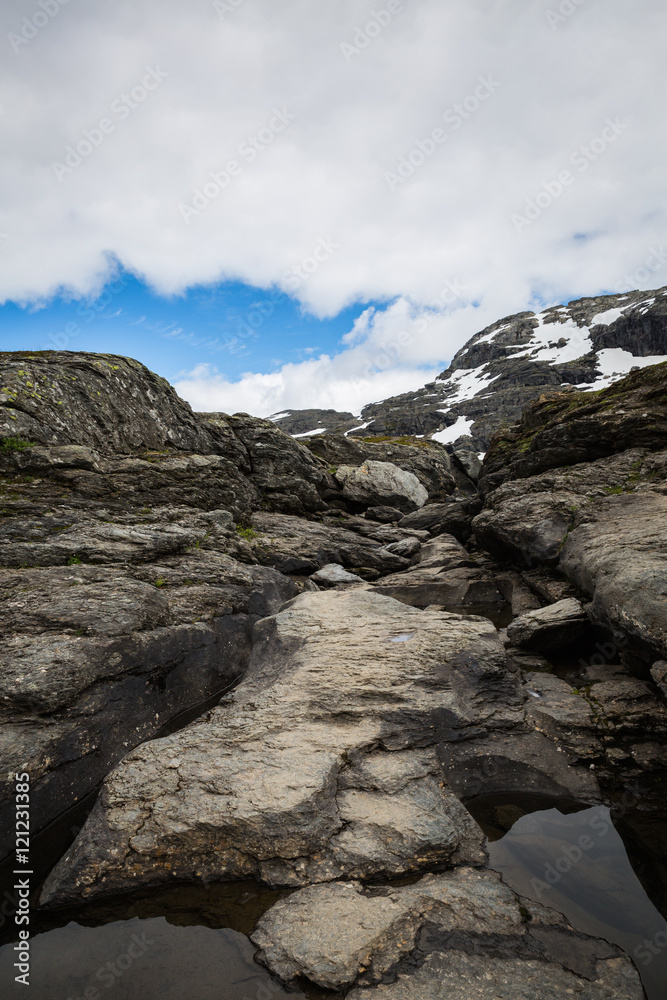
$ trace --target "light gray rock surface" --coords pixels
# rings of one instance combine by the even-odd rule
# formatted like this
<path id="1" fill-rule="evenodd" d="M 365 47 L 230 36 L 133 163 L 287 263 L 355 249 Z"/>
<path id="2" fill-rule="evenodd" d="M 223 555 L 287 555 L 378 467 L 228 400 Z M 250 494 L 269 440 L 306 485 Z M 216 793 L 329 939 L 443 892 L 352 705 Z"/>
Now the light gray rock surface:
<path id="1" fill-rule="evenodd" d="M 539 652 L 546 652 L 555 650 L 562 646 L 571 644 L 582 638 L 589 626 L 589 620 L 580 602 L 571 598 L 560 601 L 548 606 L 529 611 L 513 620 L 507 628 L 508 637 L 514 645 Z"/>
<path id="2" fill-rule="evenodd" d="M 324 586 L 333 586 L 341 584 L 360 584 L 360 578 L 347 571 L 339 564 L 333 563 L 323 567 L 310 577 L 316 584 Z"/>
<path id="3" fill-rule="evenodd" d="M 495 872 L 460 868 L 444 875 L 426 875 L 414 884 L 399 888 L 365 888 L 356 881 L 314 886 L 300 890 L 274 905 L 261 919 L 252 937 L 259 950 L 259 960 L 286 983 L 302 977 L 326 989 L 340 989 L 355 984 L 371 987 L 353 991 L 355 997 L 443 998 L 456 997 L 512 1000 L 516 997 L 546 996 L 561 1000 L 572 994 L 599 999 L 611 997 L 610 986 L 625 983 L 613 996 L 642 1000 L 643 990 L 632 964 L 616 947 L 574 931 L 558 913 L 523 899 L 509 889 Z"/>
<path id="4" fill-rule="evenodd" d="M 492 625 L 485 620 L 454 615 L 435 609 L 419 611 L 378 595 L 354 590 L 302 594 L 280 613 L 257 624 L 253 656 L 244 680 L 208 717 L 174 735 L 134 750 L 107 779 L 96 807 L 76 843 L 49 878 L 44 898 L 53 903 L 177 879 L 256 877 L 270 884 L 299 885 L 342 877 L 401 876 L 439 863 L 481 862 L 482 833 L 458 800 L 446 787 L 434 747 L 437 711 L 457 713 L 448 662 L 457 663 L 463 650 L 475 648 L 483 675 L 502 672 L 503 652 Z"/>
<path id="5" fill-rule="evenodd" d="M 355 503 L 368 507 L 383 505 L 397 508 L 405 513 L 422 508 L 428 499 L 428 492 L 413 473 L 401 469 L 392 463 L 368 460 L 358 467 L 348 466 L 340 466 L 335 473 L 335 478 L 341 487 L 345 498 Z"/>

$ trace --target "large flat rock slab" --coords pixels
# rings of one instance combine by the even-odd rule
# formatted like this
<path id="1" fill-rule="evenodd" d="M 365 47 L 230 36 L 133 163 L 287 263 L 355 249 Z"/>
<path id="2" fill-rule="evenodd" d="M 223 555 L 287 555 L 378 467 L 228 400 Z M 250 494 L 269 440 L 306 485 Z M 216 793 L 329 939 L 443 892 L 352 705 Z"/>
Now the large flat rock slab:
<path id="1" fill-rule="evenodd" d="M 245 680 L 209 716 L 176 734 L 144 745 L 130 754 L 106 780 L 97 805 L 74 846 L 50 876 L 43 896 L 48 903 L 59 903 L 176 879 L 231 879 L 254 877 L 270 884 L 298 886 L 345 877 L 360 878 L 398 876 L 439 865 L 483 860 L 481 831 L 445 783 L 435 747 L 438 713 L 455 714 L 461 709 L 451 686 L 462 657 L 474 650 L 476 675 L 490 676 L 489 695 L 497 695 L 497 680 L 504 672 L 504 650 L 490 621 L 450 614 L 439 609 L 418 610 L 376 594 L 357 590 L 303 593 L 278 614 L 255 625 L 254 650 Z"/>
<path id="2" fill-rule="evenodd" d="M 612 996 L 640 1000 L 644 995 L 636 970 L 615 946 L 575 931 L 559 913 L 519 897 L 492 871 L 462 868 L 440 875 L 427 875 L 408 887 L 364 887 L 357 881 L 303 888 L 277 903 L 261 918 L 252 938 L 259 949 L 258 959 L 286 983 L 304 978 L 325 989 L 344 989 L 353 985 L 371 987 L 351 993 L 358 1000 L 366 997 L 437 1000 L 478 998 L 482 1000 L 546 997 L 560 1000 L 571 995 L 601 1000 Z"/>

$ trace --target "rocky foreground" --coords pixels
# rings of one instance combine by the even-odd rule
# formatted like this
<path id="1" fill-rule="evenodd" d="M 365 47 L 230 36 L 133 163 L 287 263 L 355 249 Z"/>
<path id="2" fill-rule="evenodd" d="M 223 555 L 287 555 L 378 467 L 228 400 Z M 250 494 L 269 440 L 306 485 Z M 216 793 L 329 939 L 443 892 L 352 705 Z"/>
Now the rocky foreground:
<path id="1" fill-rule="evenodd" d="M 318 435 L 307 448 L 270 422 L 243 415 L 194 414 L 163 381 L 132 360 L 104 354 L 0 354 L 0 596 L 4 637 L 0 662 L 0 748 L 4 831 L 9 829 L 14 771 L 32 773 L 33 823 L 42 828 L 104 781 L 91 817 L 43 887 L 44 906 L 71 905 L 177 881 L 254 879 L 295 890 L 265 913 L 253 935 L 259 959 L 286 983 L 307 981 L 354 997 L 505 1000 L 534 997 L 641 998 L 644 994 L 633 964 L 613 946 L 578 933 L 557 912 L 515 895 L 486 866 L 485 837 L 466 806 L 481 796 L 540 794 L 586 803 L 628 801 L 626 821 L 638 831 L 662 829 L 667 753 L 667 364 L 648 367 L 597 393 L 556 392 L 531 404 L 518 424 L 493 439 L 478 481 L 437 441 Z M 656 842 L 655 865 L 663 864 L 667 845 Z"/>

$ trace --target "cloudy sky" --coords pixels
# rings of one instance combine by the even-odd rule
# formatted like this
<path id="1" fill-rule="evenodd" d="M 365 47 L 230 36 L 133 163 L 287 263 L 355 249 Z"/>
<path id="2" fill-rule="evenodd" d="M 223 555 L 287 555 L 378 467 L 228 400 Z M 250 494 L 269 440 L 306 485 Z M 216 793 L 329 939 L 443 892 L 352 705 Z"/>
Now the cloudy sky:
<path id="1" fill-rule="evenodd" d="M 135 356 L 171 380 L 195 408 L 264 413 L 310 405 L 350 409 L 423 384 L 441 370 L 468 336 L 504 315 L 585 295 L 667 285 L 667 232 L 665 224 L 665 121 L 667 9 L 661 0 L 277 0 L 3 0 L 0 16 L 0 125 L 3 131 L 0 200 L 0 336 L 2 348 L 98 350 Z"/>

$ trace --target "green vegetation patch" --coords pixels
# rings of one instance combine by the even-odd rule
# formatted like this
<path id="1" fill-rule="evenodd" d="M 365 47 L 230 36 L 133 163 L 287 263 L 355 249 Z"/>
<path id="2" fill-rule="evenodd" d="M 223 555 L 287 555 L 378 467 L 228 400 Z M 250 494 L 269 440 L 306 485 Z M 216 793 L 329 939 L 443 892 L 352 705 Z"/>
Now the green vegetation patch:
<path id="1" fill-rule="evenodd" d="M 18 451 L 22 451 L 35 446 L 35 443 L 26 441 L 17 436 L 4 438 L 0 443 L 0 451 L 7 453 Z"/>

